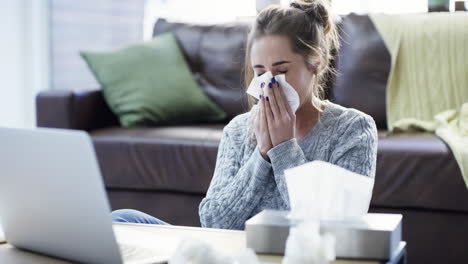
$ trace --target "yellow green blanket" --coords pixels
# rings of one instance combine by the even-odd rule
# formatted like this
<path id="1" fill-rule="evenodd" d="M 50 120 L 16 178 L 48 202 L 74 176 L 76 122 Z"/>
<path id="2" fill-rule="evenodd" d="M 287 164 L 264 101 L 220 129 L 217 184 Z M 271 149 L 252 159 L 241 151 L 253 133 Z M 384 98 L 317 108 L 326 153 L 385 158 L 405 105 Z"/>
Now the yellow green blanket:
<path id="1" fill-rule="evenodd" d="M 468 188 L 468 15 L 466 11 L 458 13 L 444 13 L 397 15 L 371 15 L 371 19 L 382 37 L 391 55 L 391 69 L 387 85 L 387 111 L 388 127 L 390 131 L 400 130 L 421 129 L 433 132 L 443 140 L 451 149 L 460 168 L 466 184 Z"/>

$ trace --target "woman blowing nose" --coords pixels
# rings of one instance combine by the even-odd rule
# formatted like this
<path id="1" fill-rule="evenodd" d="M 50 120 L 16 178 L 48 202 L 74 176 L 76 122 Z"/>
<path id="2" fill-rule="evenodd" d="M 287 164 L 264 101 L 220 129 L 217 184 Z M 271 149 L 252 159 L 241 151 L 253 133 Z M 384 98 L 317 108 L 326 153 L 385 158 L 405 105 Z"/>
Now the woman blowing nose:
<path id="1" fill-rule="evenodd" d="M 290 206 L 284 171 L 311 161 L 320 160 L 328 162 L 362 175 L 374 177 L 376 164 L 377 140 L 377 132 L 374 120 L 369 116 L 355 109 L 349 109 L 323 99 L 323 82 L 329 70 L 329 63 L 332 58 L 331 51 L 338 47 L 338 34 L 325 2 L 316 1 L 295 1 L 288 7 L 270 6 L 259 13 L 248 37 L 245 64 L 245 82 L 247 88 L 253 78 L 268 72 L 272 72 L 273 78 L 261 86 L 262 93 L 258 95 L 257 107 L 246 113 L 237 116 L 225 126 L 219 147 L 214 175 L 206 196 L 202 201 L 199 207 L 200 220 L 203 227 L 243 230 L 246 220 L 265 209 L 289 210 Z M 114 221 L 167 224 L 155 218 L 134 210 L 117 210 L 112 213 Z M 299 108 L 294 112 L 287 101 L 283 89 L 274 76 L 284 74 L 287 82 L 292 86 L 299 96 Z"/>

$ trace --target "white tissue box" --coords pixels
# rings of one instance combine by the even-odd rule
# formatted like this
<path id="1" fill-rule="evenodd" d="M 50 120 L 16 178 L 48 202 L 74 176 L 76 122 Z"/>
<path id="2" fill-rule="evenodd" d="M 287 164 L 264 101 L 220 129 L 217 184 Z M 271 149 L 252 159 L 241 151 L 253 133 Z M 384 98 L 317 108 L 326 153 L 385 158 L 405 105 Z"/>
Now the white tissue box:
<path id="1" fill-rule="evenodd" d="M 336 239 L 336 258 L 380 259 L 385 260 L 392 259 L 398 251 L 398 247 L 401 241 L 401 229 L 402 215 L 398 214 L 385 214 L 369 213 L 359 221 L 322 221 L 320 224 L 320 234 L 330 233 L 334 235 Z M 246 221 L 245 228 L 247 239 L 247 247 L 252 248 L 256 253 L 267 254 L 284 254 L 285 246 L 291 224 L 290 220 L 287 217 L 288 211 L 265 210 Z"/>

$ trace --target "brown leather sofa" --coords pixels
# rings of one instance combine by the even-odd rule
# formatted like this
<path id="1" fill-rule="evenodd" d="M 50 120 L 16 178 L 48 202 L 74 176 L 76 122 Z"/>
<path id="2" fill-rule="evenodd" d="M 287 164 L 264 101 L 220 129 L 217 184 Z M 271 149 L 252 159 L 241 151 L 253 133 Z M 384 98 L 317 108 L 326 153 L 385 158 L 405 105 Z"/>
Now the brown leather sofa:
<path id="1" fill-rule="evenodd" d="M 92 137 L 112 208 L 132 208 L 141 210 L 174 224 L 199 226 L 198 206 L 208 187 L 214 170 L 218 144 L 222 134 L 222 128 L 231 118 L 248 109 L 241 79 L 248 23 L 240 23 L 217 25 L 199 25 L 172 23 L 159 19 L 154 28 L 154 35 L 171 30 L 175 32 L 196 79 L 207 94 L 228 113 L 229 117 L 225 122 L 217 124 L 196 124 L 167 127 L 139 128 L 122 128 L 105 103 L 99 90 L 77 92 L 54 90 L 42 92 L 37 96 L 37 126 L 49 127 L 87 130 Z M 468 193 L 456 162 L 447 146 L 431 133 L 416 133 L 389 134 L 386 129 L 385 92 L 390 64 L 390 56 L 380 36 L 367 15 L 351 15 L 340 18 L 342 45 L 336 61 L 337 76 L 330 82 L 331 100 L 344 106 L 356 108 L 369 114 L 375 119 L 379 130 L 377 169 L 371 212 L 403 213 L 403 239 L 408 242 L 408 258 L 410 263 L 468 263 L 468 251 L 464 242 L 468 240 Z"/>

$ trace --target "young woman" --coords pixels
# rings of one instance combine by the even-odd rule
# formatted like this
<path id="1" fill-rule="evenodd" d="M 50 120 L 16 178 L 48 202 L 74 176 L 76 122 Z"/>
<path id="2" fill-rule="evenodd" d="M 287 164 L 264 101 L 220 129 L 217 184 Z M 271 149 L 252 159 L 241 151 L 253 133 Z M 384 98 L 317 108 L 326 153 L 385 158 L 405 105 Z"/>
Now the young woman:
<path id="1" fill-rule="evenodd" d="M 300 98 L 300 105 L 296 112 L 292 111 L 278 82 L 273 77 L 269 83 L 262 86 L 262 90 L 256 111 L 251 111 L 235 117 L 224 129 L 218 152 L 214 175 L 206 196 L 202 201 L 199 207 L 200 220 L 203 227 L 231 229 L 243 229 L 246 220 L 264 209 L 273 209 L 286 210 L 290 209 L 289 199 L 284 174 L 284 170 L 315 160 L 322 160 L 339 166 L 359 174 L 371 177 L 375 175 L 377 145 L 377 132 L 374 120 L 369 116 L 354 109 L 348 109 L 323 99 L 322 83 L 329 70 L 328 65 L 332 58 L 331 51 L 338 46 L 337 31 L 324 2 L 317 0 L 312 1 L 295 1 L 288 7 L 272 6 L 259 13 L 248 37 L 245 66 L 245 80 L 247 88 L 254 77 L 269 71 L 274 75 L 285 74 L 287 82 L 296 90 Z M 161 224 L 165 223 L 153 217 L 137 211 L 125 209 L 112 212 L 113 221 Z"/>

